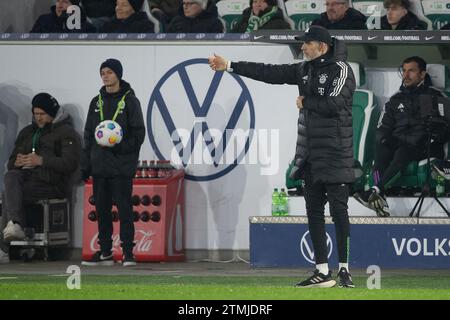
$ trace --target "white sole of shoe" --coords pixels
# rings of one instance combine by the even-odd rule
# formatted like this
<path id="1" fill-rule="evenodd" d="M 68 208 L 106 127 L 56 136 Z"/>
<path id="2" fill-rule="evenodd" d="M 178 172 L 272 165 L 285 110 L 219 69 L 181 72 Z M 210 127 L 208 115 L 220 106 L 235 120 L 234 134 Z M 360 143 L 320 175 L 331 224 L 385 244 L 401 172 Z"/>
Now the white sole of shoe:
<path id="1" fill-rule="evenodd" d="M 14 234 L 4 234 L 3 241 L 4 239 L 4 242 L 8 243 L 12 241 L 21 241 L 25 239 L 25 235 L 21 236 L 20 235 L 18 236 Z"/>
<path id="2" fill-rule="evenodd" d="M 107 260 L 109 261 L 92 262 L 87 261 L 83 261 L 82 260 L 81 265 L 88 266 L 112 266 L 114 265 L 114 261 Z"/>
<path id="3" fill-rule="evenodd" d="M 135 262 L 125 262 L 121 264 L 124 266 L 122 267 L 130 267 L 135 266 L 138 264 Z"/>
<path id="4" fill-rule="evenodd" d="M 330 280 L 325 282 L 314 284 L 313 284 L 306 286 L 297 286 L 297 288 L 331 288 L 335 286 L 336 285 L 336 281 L 334 280 Z"/>

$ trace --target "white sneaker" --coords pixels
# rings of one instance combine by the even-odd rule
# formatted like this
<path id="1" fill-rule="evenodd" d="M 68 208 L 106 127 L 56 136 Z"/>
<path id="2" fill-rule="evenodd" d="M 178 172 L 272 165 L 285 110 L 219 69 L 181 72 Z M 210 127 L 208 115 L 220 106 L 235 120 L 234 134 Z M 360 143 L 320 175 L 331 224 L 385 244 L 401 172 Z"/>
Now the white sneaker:
<path id="1" fill-rule="evenodd" d="M 9 255 L 9 254 L 1 249 L 0 250 L 0 264 L 6 264 L 10 262 Z"/>
<path id="2" fill-rule="evenodd" d="M 25 239 L 25 234 L 22 228 L 19 224 L 14 223 L 11 221 L 9 221 L 3 232 L 4 241 L 8 243 L 12 241 L 19 241 Z"/>

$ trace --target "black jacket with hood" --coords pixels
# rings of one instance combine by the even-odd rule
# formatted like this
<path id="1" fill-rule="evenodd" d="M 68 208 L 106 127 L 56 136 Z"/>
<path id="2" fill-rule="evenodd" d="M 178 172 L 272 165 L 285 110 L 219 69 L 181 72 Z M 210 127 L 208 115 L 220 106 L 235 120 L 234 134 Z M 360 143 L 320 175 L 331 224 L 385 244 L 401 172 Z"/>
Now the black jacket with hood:
<path id="1" fill-rule="evenodd" d="M 63 13 L 59 18 L 56 14 L 56 6 L 51 6 L 51 13 L 42 15 L 38 18 L 33 27 L 30 33 L 76 33 L 95 32 L 95 28 L 87 22 L 86 16 L 83 10 L 81 10 L 81 29 L 68 29 L 67 24 L 67 20 L 69 16 L 67 13 Z"/>
<path id="2" fill-rule="evenodd" d="M 348 8 L 343 18 L 339 21 L 331 22 L 328 18 L 326 12 L 322 13 L 319 18 L 313 21 L 311 25 L 318 25 L 323 27 L 329 30 L 367 30 L 366 21 L 367 19 L 365 15 L 358 11 L 352 8 Z"/>
<path id="3" fill-rule="evenodd" d="M 221 33 L 224 31 L 224 27 L 222 23 L 218 17 L 218 10 L 216 5 L 214 1 L 209 1 L 207 6 L 196 18 L 187 17 L 184 15 L 183 6 L 180 5 L 179 14 L 175 17 L 172 20 L 168 27 L 167 33 Z"/>
<path id="4" fill-rule="evenodd" d="M 345 62 L 347 53 L 344 43 L 333 38 L 333 45 L 329 53 L 311 61 L 294 64 L 278 65 L 271 65 L 259 63 L 243 62 L 231 63 L 231 67 L 235 73 L 257 80 L 273 84 L 289 84 L 298 86 L 300 96 L 304 96 L 303 104 L 304 108 L 299 112 L 298 129 L 298 135 L 294 169 L 291 173 L 291 177 L 295 179 L 302 178 L 304 166 L 306 162 L 310 163 L 314 182 L 333 183 L 350 183 L 354 182 L 353 157 L 352 104 L 355 87 L 355 80 L 351 67 Z"/>
<path id="5" fill-rule="evenodd" d="M 406 15 L 401 18 L 395 30 L 427 30 L 428 26 L 426 22 L 419 20 L 417 16 L 413 13 L 409 11 Z M 386 15 L 381 18 L 381 29 L 384 30 L 393 30 L 391 25 L 388 22 L 387 17 Z"/>
<path id="6" fill-rule="evenodd" d="M 87 16 L 92 18 L 103 17 L 113 17 L 115 14 L 116 0 L 81 0 L 81 3 L 85 11 Z"/>
<path id="7" fill-rule="evenodd" d="M 277 30 L 281 29 L 290 30 L 290 26 L 284 19 L 282 11 L 278 8 L 276 13 L 268 22 L 261 26 L 260 30 Z M 248 26 L 248 22 L 252 12 L 251 7 L 244 9 L 241 19 L 234 27 L 232 31 L 234 33 L 245 33 Z M 262 12 L 258 15 L 261 16 L 270 11 L 273 7 L 269 7 Z"/>
<path id="8" fill-rule="evenodd" d="M 123 138 L 120 143 L 111 148 L 98 145 L 95 139 L 95 129 L 101 121 L 98 105 L 98 95 L 91 100 L 84 130 L 84 145 L 82 157 L 82 170 L 84 178 L 91 174 L 94 177 L 110 178 L 119 177 L 126 177 L 131 178 L 135 175 L 140 149 L 145 137 L 145 127 L 143 117 L 139 100 L 137 99 L 131 86 L 125 81 L 121 80 L 119 92 L 111 94 L 106 92 L 105 85 L 101 88 L 100 92 L 103 102 L 103 106 L 104 120 L 112 120 L 117 108 L 119 102 L 125 94 L 129 91 L 125 99 L 125 107 L 118 115 L 115 121 L 120 125 L 123 131 Z"/>
<path id="9" fill-rule="evenodd" d="M 154 33 L 154 25 L 148 18 L 145 12 L 136 12 L 126 19 L 122 20 L 115 18 L 110 22 L 106 23 L 100 30 L 101 33 Z"/>
<path id="10" fill-rule="evenodd" d="M 81 144 L 80 138 L 74 129 L 70 115 L 61 106 L 52 122 L 44 126 L 37 143 L 35 152 L 43 158 L 43 164 L 32 169 L 26 169 L 31 171 L 31 179 L 54 185 L 62 197 L 66 195 L 70 187 L 71 176 L 78 167 L 80 162 Z M 34 133 L 39 129 L 34 120 L 32 123 L 21 130 L 15 142 L 15 146 L 8 162 L 8 170 L 16 169 L 14 165 L 18 153 L 27 154 L 32 152 L 32 142 Z"/>

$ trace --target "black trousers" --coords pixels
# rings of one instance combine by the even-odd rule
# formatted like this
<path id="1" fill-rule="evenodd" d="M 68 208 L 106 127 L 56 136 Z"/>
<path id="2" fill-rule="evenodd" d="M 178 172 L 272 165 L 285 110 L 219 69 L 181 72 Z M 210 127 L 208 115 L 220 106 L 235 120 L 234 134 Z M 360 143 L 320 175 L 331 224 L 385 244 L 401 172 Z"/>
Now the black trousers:
<path id="1" fill-rule="evenodd" d="M 348 208 L 349 186 L 346 184 L 327 184 L 318 182 L 314 183 L 310 167 L 308 164 L 305 169 L 305 194 L 306 209 L 308 218 L 309 230 L 313 245 L 316 264 L 327 263 L 328 259 L 327 254 L 327 241 L 325 227 L 324 207 L 327 201 L 329 202 L 330 214 L 335 225 L 336 237 L 339 261 L 341 263 L 348 263 L 349 255 L 350 231 L 350 226 L 348 214 Z"/>
<path id="2" fill-rule="evenodd" d="M 405 169 L 411 161 L 418 161 L 426 158 L 427 154 L 426 145 L 420 148 L 397 142 L 391 142 L 382 144 L 378 143 L 376 146 L 375 159 L 373 171 L 374 184 L 379 187 L 382 192 L 384 192 L 385 187 L 394 182 L 396 178 L 400 176 L 401 171 Z M 430 149 L 430 156 L 439 158 L 443 157 L 443 150 L 442 146 L 436 145 L 432 145 Z"/>
<path id="3" fill-rule="evenodd" d="M 112 220 L 112 205 L 114 200 L 118 209 L 120 224 L 120 235 L 121 245 L 124 252 L 132 252 L 134 245 L 134 235 L 135 233 L 131 200 L 132 192 L 132 178 L 119 177 L 111 178 L 102 178 L 94 177 L 93 182 L 93 186 L 95 203 L 98 219 L 99 243 L 102 253 L 106 254 L 110 254 L 112 247 L 113 221 Z"/>

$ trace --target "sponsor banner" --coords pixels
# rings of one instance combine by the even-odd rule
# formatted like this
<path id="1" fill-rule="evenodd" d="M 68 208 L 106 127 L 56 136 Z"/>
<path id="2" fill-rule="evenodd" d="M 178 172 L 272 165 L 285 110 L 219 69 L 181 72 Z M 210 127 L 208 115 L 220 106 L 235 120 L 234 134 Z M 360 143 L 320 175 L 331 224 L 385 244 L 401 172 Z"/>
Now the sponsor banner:
<path id="1" fill-rule="evenodd" d="M 120 34 L 96 33 L 62 33 L 58 34 L 42 33 L 0 33 L 0 42 L 5 41 L 95 41 L 202 41 L 244 41 L 278 43 L 297 43 L 295 37 L 303 34 L 303 31 L 288 30 L 274 31 L 265 31 L 261 30 L 250 34 L 229 34 L 221 33 L 217 34 L 203 33 L 138 33 L 128 34 L 124 33 Z M 329 32 L 338 39 L 350 43 L 374 43 L 378 44 L 389 43 L 418 43 L 422 44 L 431 43 L 450 43 L 450 32 L 446 31 L 374 31 L 333 30 Z"/>
<path id="2" fill-rule="evenodd" d="M 450 268 L 450 227 L 447 223 L 443 225 L 435 224 L 351 224 L 351 230 L 349 263 L 352 267 L 361 268 L 366 268 L 370 265 L 377 265 L 383 268 L 405 268 L 444 269 Z M 314 252 L 307 223 L 250 223 L 250 262 L 252 267 L 314 267 Z M 332 224 L 326 224 L 327 238 L 327 252 L 331 269 L 338 266 L 338 256 L 335 229 Z"/>

